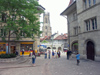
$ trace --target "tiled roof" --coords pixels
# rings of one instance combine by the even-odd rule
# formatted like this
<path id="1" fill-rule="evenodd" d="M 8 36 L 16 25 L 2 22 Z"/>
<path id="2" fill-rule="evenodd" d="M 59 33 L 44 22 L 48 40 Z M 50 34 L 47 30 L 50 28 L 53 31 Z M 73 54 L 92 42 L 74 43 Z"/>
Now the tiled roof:
<path id="1" fill-rule="evenodd" d="M 44 38 L 40 38 L 40 41 L 51 39 L 51 36 L 45 36 Z"/>
<path id="2" fill-rule="evenodd" d="M 59 36 L 54 39 L 56 40 L 62 40 L 67 39 L 67 34 L 61 34 L 63 35 L 59 35 Z"/>
<path id="3" fill-rule="evenodd" d="M 61 40 L 68 39 L 68 38 L 67 34 L 62 34 L 60 35 L 59 35 L 55 38 L 53 39 L 56 40 Z M 40 38 L 40 41 L 47 40 L 51 39 L 51 36 L 53 36 L 56 34 L 52 34 L 54 35 L 48 36 L 43 37 L 45 38 Z"/>

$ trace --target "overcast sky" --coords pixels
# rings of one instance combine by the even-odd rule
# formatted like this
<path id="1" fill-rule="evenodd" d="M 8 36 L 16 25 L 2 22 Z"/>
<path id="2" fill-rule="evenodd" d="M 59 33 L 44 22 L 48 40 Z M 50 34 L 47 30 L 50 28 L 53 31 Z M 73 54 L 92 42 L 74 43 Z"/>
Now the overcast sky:
<path id="1" fill-rule="evenodd" d="M 66 9 L 68 5 L 70 0 L 39 0 L 39 4 L 41 5 L 46 9 L 45 12 L 49 12 L 50 14 L 50 25 L 52 28 L 52 33 L 54 33 L 58 31 L 60 35 L 62 33 L 67 33 L 68 32 L 67 29 L 67 20 L 62 16 L 60 16 L 61 12 L 62 12 Z M 41 22 L 43 22 L 42 19 L 43 21 L 43 17 L 41 17 Z M 41 23 L 41 28 L 43 26 Z"/>

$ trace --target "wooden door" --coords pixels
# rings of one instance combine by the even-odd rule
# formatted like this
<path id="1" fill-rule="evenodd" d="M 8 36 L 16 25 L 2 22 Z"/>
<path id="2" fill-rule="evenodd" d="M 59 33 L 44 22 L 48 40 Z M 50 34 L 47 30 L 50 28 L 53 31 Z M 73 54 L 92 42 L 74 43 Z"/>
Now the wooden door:
<path id="1" fill-rule="evenodd" d="M 95 58 L 95 53 L 94 46 L 93 42 L 89 41 L 87 44 L 87 59 L 95 60 L 95 59 L 94 56 Z"/>

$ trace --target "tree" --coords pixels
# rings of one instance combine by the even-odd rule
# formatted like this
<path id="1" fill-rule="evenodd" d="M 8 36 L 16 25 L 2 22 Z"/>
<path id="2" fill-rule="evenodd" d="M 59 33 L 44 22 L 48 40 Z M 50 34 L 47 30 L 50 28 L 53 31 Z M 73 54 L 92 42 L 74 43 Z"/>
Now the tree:
<path id="1" fill-rule="evenodd" d="M 40 43 L 48 43 L 48 41 L 44 40 Z"/>
<path id="2" fill-rule="evenodd" d="M 0 12 L 1 18 L 2 18 L 0 22 L 4 24 L 0 25 L 2 27 L 3 31 L 4 34 L 2 35 L 1 33 L 2 40 L 4 40 L 8 42 L 8 50 L 9 48 L 10 36 L 11 38 L 12 34 L 15 34 L 16 39 L 14 40 L 18 40 L 22 38 L 21 37 L 23 34 L 25 39 L 26 38 L 28 37 L 34 39 L 35 34 L 36 35 L 40 35 L 41 31 L 40 30 L 40 24 L 39 19 L 38 21 L 39 16 L 38 14 L 44 11 L 38 10 L 39 5 L 37 1 L 35 0 L 0 0 Z M 7 37 L 8 39 L 8 40 L 6 39 Z"/>

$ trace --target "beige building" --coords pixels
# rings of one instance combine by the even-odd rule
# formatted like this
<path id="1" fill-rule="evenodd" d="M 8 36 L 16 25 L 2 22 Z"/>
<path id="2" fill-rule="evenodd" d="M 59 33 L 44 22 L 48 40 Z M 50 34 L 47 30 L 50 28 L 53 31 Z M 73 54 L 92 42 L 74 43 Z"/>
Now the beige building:
<path id="1" fill-rule="evenodd" d="M 49 36 L 53 35 L 52 34 L 52 31 L 50 25 L 50 13 L 49 12 L 45 12 L 43 15 L 43 25 L 42 29 L 43 33 L 42 32 L 42 37 Z"/>
<path id="2" fill-rule="evenodd" d="M 100 38 L 99 40 L 100 36 L 100 12 L 99 14 L 100 10 L 100 0 L 70 0 L 70 4 L 69 5 L 61 14 L 61 15 L 66 16 L 67 16 L 68 26 L 68 33 L 69 39 L 68 37 L 69 42 L 69 46 L 70 50 L 72 50 L 74 52 L 79 52 L 83 58 L 87 59 L 96 60 L 100 60 Z"/>
<path id="3" fill-rule="evenodd" d="M 9 53 L 15 53 L 16 49 L 17 50 L 19 54 L 22 50 L 23 49 L 27 52 L 29 50 L 38 50 L 38 47 L 37 47 L 40 43 L 40 38 L 37 36 L 35 36 L 35 40 L 34 40 L 30 38 L 25 38 L 23 37 L 24 35 L 23 33 L 21 37 L 22 37 L 21 39 L 16 41 L 16 40 L 13 39 L 17 36 L 14 34 L 11 36 L 10 37 L 9 49 Z M 4 52 L 8 53 L 8 43 L 4 42 L 1 37 L 0 39 L 0 53 L 2 51 L 6 51 Z M 2 28 L 3 25 L 7 23 L 5 23 L 1 22 L 0 25 L 0 35 L 2 36 L 4 36 L 5 35 Z M 45 8 L 40 5 L 38 8 L 38 10 L 45 10 Z M 4 18 L 2 14 L 2 19 L 1 20 L 5 21 L 5 16 Z M 6 40 L 8 39 L 7 37 Z M 38 15 L 40 15 L 39 13 Z M 39 19 L 40 19 L 40 18 L 39 17 Z M 1 35 L 1 34 L 2 34 L 3 35 Z"/>

